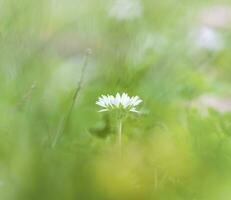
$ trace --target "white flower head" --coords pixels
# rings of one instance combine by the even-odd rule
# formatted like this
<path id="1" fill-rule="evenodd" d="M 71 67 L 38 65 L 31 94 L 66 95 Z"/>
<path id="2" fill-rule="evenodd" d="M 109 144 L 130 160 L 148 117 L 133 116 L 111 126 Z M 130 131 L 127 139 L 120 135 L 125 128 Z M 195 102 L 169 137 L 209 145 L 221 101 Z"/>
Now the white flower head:
<path id="1" fill-rule="evenodd" d="M 138 18 L 142 15 L 143 10 L 142 5 L 140 0 L 115 0 L 110 10 L 109 11 L 109 16 L 117 19 L 118 20 L 129 20 L 133 19 Z"/>
<path id="2" fill-rule="evenodd" d="M 217 31 L 214 29 L 209 27 L 203 26 L 197 31 L 196 38 L 196 45 L 200 48 L 209 50 L 214 51 L 218 51 L 223 49 L 224 47 L 224 43 L 222 35 Z"/>
<path id="3" fill-rule="evenodd" d="M 103 95 L 100 97 L 96 103 L 98 105 L 102 107 L 102 109 L 98 112 L 103 112 L 115 110 L 123 111 L 128 112 L 134 112 L 138 113 L 139 111 L 136 110 L 136 106 L 137 106 L 143 101 L 137 96 L 135 96 L 129 97 L 127 93 L 123 93 L 121 96 L 118 92 L 116 95 L 117 96 L 109 95 Z"/>

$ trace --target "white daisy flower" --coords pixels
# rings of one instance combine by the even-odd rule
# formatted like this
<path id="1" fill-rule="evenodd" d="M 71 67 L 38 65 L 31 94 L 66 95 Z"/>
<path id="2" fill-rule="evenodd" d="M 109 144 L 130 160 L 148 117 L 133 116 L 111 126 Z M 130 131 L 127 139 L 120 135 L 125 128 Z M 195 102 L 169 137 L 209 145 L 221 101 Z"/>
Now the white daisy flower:
<path id="1" fill-rule="evenodd" d="M 143 101 L 137 96 L 135 96 L 129 97 L 127 93 L 123 93 L 121 96 L 118 92 L 115 97 L 112 95 L 102 95 L 98 100 L 96 103 L 98 105 L 102 107 L 102 109 L 98 112 L 104 112 L 113 110 L 117 110 L 115 109 L 122 111 L 134 112 L 138 113 L 139 111 L 136 110 L 136 106 L 137 106 Z"/>
<path id="2" fill-rule="evenodd" d="M 114 1 L 112 6 L 110 10 L 109 8 L 109 16 L 117 19 L 118 20 L 129 20 L 133 19 L 138 18 L 143 14 L 143 9 L 142 4 L 140 0 L 116 0 Z"/>
<path id="3" fill-rule="evenodd" d="M 222 35 L 217 31 L 216 30 L 209 27 L 204 26 L 199 29 L 198 30 L 196 34 L 196 45 L 200 48 L 209 50 L 214 51 L 218 51 L 223 49 L 224 47 L 224 41 Z"/>

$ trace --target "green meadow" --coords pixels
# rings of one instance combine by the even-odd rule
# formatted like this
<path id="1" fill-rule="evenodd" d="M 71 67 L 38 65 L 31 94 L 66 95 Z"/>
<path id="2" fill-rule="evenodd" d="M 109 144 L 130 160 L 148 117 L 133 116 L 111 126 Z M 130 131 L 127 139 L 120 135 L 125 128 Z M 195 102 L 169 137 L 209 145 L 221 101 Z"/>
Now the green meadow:
<path id="1" fill-rule="evenodd" d="M 225 0 L 51 0 L 0 0 L 0 200 L 231 200 L 231 36 L 231 1 Z M 133 101 L 124 100 L 123 105 L 112 99 L 101 106 L 96 104 L 101 95 L 116 95 L 126 93 L 131 97 L 138 96 L 142 101 L 138 105 Z M 98 112 L 103 108 L 106 112 Z M 127 114 L 122 116 L 121 111 Z"/>

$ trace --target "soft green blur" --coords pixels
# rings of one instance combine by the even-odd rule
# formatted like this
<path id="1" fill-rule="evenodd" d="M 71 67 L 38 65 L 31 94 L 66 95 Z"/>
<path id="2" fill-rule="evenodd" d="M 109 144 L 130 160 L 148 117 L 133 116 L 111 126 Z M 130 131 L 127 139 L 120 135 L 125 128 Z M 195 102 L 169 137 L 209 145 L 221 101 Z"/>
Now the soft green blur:
<path id="1" fill-rule="evenodd" d="M 0 199 L 5 200 L 223 200 L 231 200 L 231 38 L 231 4 L 229 0 L 50 0 L 0 0 L 0 186 Z M 130 95 L 139 95 L 143 102 L 139 108 L 142 114 L 131 114 L 123 124 L 122 143 L 122 156 L 115 143 L 116 125 L 115 117 L 110 113 L 99 113 L 95 103 L 100 94 L 116 94 L 116 92 L 126 92 Z M 85 74 L 74 107 L 70 110 L 74 94 L 85 67 Z M 198 101 L 204 96 L 208 96 L 206 106 Z M 86 67 L 84 64 L 85 54 L 89 54 Z"/>

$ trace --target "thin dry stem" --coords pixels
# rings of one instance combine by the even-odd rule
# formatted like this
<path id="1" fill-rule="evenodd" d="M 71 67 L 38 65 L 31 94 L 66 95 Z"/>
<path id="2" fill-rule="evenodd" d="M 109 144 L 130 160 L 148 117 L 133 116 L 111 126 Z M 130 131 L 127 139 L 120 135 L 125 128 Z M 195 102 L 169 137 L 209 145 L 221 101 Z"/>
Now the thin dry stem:
<path id="1" fill-rule="evenodd" d="M 52 143 L 52 147 L 53 149 L 56 145 L 58 140 L 61 136 L 66 130 L 68 126 L 73 109 L 77 99 L 80 91 L 82 88 L 82 87 L 84 80 L 85 72 L 87 67 L 89 55 L 90 55 L 90 51 L 88 49 L 85 55 L 83 66 L 81 70 L 81 73 L 80 78 L 77 84 L 77 86 L 74 92 L 71 103 L 68 109 L 67 113 L 62 119 L 58 129 L 54 137 L 54 139 Z"/>

